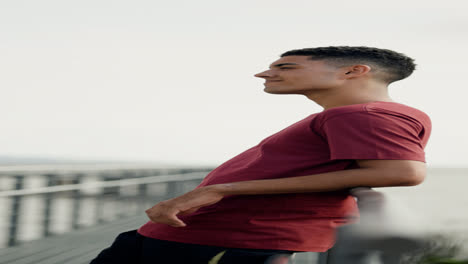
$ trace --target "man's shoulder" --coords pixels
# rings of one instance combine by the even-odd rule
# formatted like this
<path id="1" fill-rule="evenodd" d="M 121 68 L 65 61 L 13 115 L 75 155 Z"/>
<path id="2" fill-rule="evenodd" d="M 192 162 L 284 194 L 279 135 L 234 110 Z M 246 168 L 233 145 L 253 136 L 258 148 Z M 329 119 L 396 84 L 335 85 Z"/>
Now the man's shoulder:
<path id="1" fill-rule="evenodd" d="M 323 124 L 328 120 L 340 117 L 345 121 L 348 117 L 353 120 L 360 117 L 365 118 L 372 118 L 380 116 L 400 118 L 420 123 L 426 126 L 431 126 L 431 121 L 428 115 L 424 112 L 416 108 L 397 102 L 379 102 L 372 102 L 361 104 L 350 105 L 337 107 L 325 110 L 317 114 L 318 123 Z"/>

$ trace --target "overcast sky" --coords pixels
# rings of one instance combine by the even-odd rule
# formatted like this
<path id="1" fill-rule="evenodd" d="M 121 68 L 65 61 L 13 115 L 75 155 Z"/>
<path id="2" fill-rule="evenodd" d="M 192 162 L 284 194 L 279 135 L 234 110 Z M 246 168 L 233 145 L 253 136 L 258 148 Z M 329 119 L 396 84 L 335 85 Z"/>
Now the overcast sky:
<path id="1" fill-rule="evenodd" d="M 370 1 L 310 1 L 243 0 L 232 1 L 200 0 L 196 1 L 90 0 L 70 1 L 60 0 L 0 1 L 0 118 L 1 122 L 0 155 L 55 157 L 60 158 L 137 160 L 175 163 L 216 165 L 255 145 L 264 138 L 311 114 L 322 111 L 322 107 L 300 95 L 271 95 L 263 92 L 263 81 L 252 76 L 264 70 L 285 51 L 298 48 L 338 45 L 358 45 L 392 49 L 414 58 L 418 69 L 407 79 L 390 85 L 390 96 L 396 101 L 422 110 L 431 117 L 433 125 L 432 136 L 426 148 L 426 158 L 429 166 L 468 167 L 468 88 L 466 84 L 468 53 L 467 1 Z"/>

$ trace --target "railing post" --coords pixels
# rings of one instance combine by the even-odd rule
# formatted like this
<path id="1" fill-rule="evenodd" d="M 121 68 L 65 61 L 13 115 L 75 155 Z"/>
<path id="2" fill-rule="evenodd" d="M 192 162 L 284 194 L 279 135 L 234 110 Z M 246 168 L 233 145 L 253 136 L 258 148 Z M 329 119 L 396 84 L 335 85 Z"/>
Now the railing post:
<path id="1" fill-rule="evenodd" d="M 95 223 L 100 224 L 104 222 L 102 211 L 103 211 L 103 205 L 105 196 L 105 192 L 106 188 L 104 187 L 102 187 L 100 191 L 101 192 L 96 195 L 96 202 L 95 219 Z M 99 180 L 102 181 L 106 179 L 105 175 L 101 174 L 99 176 Z"/>
<path id="2" fill-rule="evenodd" d="M 169 199 L 173 198 L 180 193 L 181 189 L 181 186 L 179 182 L 175 181 L 172 181 L 167 183 L 166 191 L 165 195 L 165 199 Z"/>
<path id="3" fill-rule="evenodd" d="M 73 201 L 72 220 L 72 229 L 77 229 L 80 227 L 79 224 L 80 217 L 81 203 L 81 190 L 78 189 L 73 191 Z M 77 174 L 71 183 L 76 184 L 80 184 L 82 180 L 83 176 L 83 174 Z"/>
<path id="4" fill-rule="evenodd" d="M 52 203 L 53 193 L 48 193 L 44 194 L 44 202 L 43 223 L 43 237 L 47 237 L 51 235 L 50 228 L 50 223 L 52 211 Z M 47 185 L 48 187 L 56 185 L 57 179 L 56 175 L 50 174 L 46 174 L 47 181 Z"/>
<path id="5" fill-rule="evenodd" d="M 147 200 L 147 184 L 139 184 L 138 187 L 138 193 L 139 201 L 140 201 L 137 208 L 138 208 L 138 210 L 137 214 L 142 212 L 149 208 L 146 208 Z"/>
<path id="6" fill-rule="evenodd" d="M 116 196 L 114 200 L 117 202 L 117 210 L 116 215 L 119 219 L 120 218 L 127 216 L 131 214 L 128 209 L 132 207 L 133 206 L 132 201 L 132 197 L 129 195 L 125 195 L 125 186 L 122 186 L 115 188 L 114 193 L 115 197 Z M 117 178 L 119 179 L 126 179 L 137 178 L 138 176 L 138 172 L 126 171 L 125 171 L 119 175 L 121 176 Z"/>
<path id="7" fill-rule="evenodd" d="M 20 212 L 22 196 L 15 196 L 11 198 L 12 200 L 12 207 L 10 219 L 9 237 L 8 242 L 8 246 L 13 246 L 17 243 L 17 239 L 18 225 L 20 216 Z M 15 178 L 15 188 L 13 189 L 18 190 L 23 189 L 24 181 L 24 175 L 16 175 Z"/>

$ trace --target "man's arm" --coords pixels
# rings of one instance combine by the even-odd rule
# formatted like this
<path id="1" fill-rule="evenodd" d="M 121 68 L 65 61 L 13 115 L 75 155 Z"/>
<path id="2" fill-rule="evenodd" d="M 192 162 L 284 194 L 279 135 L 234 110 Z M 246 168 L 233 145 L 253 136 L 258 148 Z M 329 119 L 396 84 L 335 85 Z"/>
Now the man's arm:
<path id="1" fill-rule="evenodd" d="M 247 181 L 211 185 L 196 189 L 173 199 L 161 202 L 146 211 L 147 214 L 151 221 L 170 225 L 176 227 L 182 227 L 186 225 L 181 220 L 177 218 L 177 214 L 186 214 L 194 212 L 204 206 L 213 204 L 221 200 L 224 196 L 235 195 L 278 194 L 293 193 L 322 192 L 333 191 L 357 187 L 379 187 L 402 186 L 411 186 L 419 184 L 424 180 L 426 172 L 426 165 L 424 162 L 408 160 L 356 160 L 360 168 L 323 173 L 311 175 L 285 178 Z"/>

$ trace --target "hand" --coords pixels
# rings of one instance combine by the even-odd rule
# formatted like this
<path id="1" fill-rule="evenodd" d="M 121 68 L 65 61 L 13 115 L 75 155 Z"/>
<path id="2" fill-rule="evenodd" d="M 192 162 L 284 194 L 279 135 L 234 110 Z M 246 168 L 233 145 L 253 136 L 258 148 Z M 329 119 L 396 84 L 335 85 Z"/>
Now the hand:
<path id="1" fill-rule="evenodd" d="M 176 216 L 193 213 L 202 207 L 216 203 L 221 200 L 224 196 L 215 186 L 207 186 L 196 189 L 178 197 L 169 200 L 163 201 L 150 208 L 145 211 L 151 221 L 157 223 L 161 223 L 176 227 L 183 227 L 187 225 Z"/>

